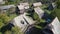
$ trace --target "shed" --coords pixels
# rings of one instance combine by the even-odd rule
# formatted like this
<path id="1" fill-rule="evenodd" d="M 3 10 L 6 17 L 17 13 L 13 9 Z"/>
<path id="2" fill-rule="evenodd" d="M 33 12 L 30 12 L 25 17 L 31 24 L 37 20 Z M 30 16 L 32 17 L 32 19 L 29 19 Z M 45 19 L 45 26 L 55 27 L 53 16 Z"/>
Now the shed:
<path id="1" fill-rule="evenodd" d="M 33 3 L 33 6 L 36 7 L 42 6 L 42 3 L 40 2 L 36 2 L 38 3 Z"/>
<path id="2" fill-rule="evenodd" d="M 35 8 L 34 7 L 35 12 L 39 15 L 39 19 L 40 17 L 41 19 L 44 14 L 44 11 L 39 7 Z"/>

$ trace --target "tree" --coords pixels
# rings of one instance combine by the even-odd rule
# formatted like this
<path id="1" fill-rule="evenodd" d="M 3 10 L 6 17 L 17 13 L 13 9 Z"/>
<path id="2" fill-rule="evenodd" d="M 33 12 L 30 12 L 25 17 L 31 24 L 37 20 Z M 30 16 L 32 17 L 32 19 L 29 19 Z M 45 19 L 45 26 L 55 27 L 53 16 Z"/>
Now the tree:
<path id="1" fill-rule="evenodd" d="M 10 20 L 10 18 L 5 14 L 0 14 L 0 21 L 2 21 L 2 23 L 7 24 Z"/>
<path id="2" fill-rule="evenodd" d="M 15 26 L 14 28 L 13 26 L 11 31 L 14 33 L 12 34 L 21 34 L 23 33 L 19 30 L 21 29 Z"/>
<path id="3" fill-rule="evenodd" d="M 8 30 L 3 33 L 5 34 L 12 34 L 12 32 Z"/>

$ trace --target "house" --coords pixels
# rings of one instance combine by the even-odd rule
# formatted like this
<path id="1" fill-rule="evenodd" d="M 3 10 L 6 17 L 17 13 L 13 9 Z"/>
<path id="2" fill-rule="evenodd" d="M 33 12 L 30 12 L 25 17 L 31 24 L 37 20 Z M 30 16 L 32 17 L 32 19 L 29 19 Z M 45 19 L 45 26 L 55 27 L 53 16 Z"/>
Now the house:
<path id="1" fill-rule="evenodd" d="M 28 26 L 34 24 L 36 22 L 34 21 L 33 20 L 33 19 L 27 16 L 26 17 L 26 13 L 23 14 L 18 16 L 14 18 L 11 22 L 14 26 L 16 26 L 20 28 L 22 32 L 25 32 Z"/>
<path id="2" fill-rule="evenodd" d="M 0 12 L 3 13 L 7 13 L 5 12 L 11 8 L 15 8 L 15 6 L 13 5 L 6 5 L 4 6 L 0 6 L 0 10 L 2 10 Z M 14 9 L 13 12 L 15 12 Z"/>
<path id="3" fill-rule="evenodd" d="M 60 34 L 60 23 L 57 17 L 52 21 L 51 25 L 52 23 L 53 28 L 50 30 L 52 30 L 54 34 Z"/>
<path id="4" fill-rule="evenodd" d="M 26 1 L 26 3 L 22 3 L 18 4 L 24 6 L 25 9 L 29 9 L 29 5 Z"/>
<path id="5" fill-rule="evenodd" d="M 29 5 L 26 1 L 26 3 L 19 3 L 24 6 L 25 9 L 29 9 Z"/>
<path id="6" fill-rule="evenodd" d="M 0 0 L 0 4 L 5 4 L 5 1 L 4 0 Z"/>
<path id="7" fill-rule="evenodd" d="M 21 3 L 18 5 L 18 9 L 21 11 L 18 12 L 23 13 L 24 13 L 26 9 L 29 9 L 29 5 L 26 1 L 26 3 Z"/>
<path id="8" fill-rule="evenodd" d="M 39 19 L 40 17 L 41 19 L 44 14 L 44 11 L 39 7 L 35 8 L 34 7 L 35 12 L 39 15 Z"/>
<path id="9" fill-rule="evenodd" d="M 30 25 L 35 24 L 35 21 L 30 17 L 25 15 L 28 13 L 24 13 L 24 16 L 23 16 L 25 19 L 29 24 Z"/>
<path id="10" fill-rule="evenodd" d="M 60 34 L 60 22 L 56 16 L 55 19 L 49 24 L 44 28 L 44 30 L 43 30 L 45 34 L 47 34 L 48 33 L 49 34 L 49 32 L 52 33 L 56 34 Z M 48 31 L 44 31 L 45 29 L 51 30 L 47 32 Z M 52 32 L 50 32 L 50 31 L 51 31 Z M 45 33 L 45 32 L 46 32 L 47 33 Z"/>
<path id="11" fill-rule="evenodd" d="M 36 2 L 38 3 L 33 3 L 33 6 L 36 7 L 42 6 L 42 3 L 40 2 Z"/>
<path id="12" fill-rule="evenodd" d="M 20 31 L 23 32 L 27 29 L 28 25 L 24 19 L 22 15 L 20 15 L 16 17 L 12 20 L 11 24 L 12 22 L 13 24 L 13 25 L 18 27 L 22 30 Z"/>

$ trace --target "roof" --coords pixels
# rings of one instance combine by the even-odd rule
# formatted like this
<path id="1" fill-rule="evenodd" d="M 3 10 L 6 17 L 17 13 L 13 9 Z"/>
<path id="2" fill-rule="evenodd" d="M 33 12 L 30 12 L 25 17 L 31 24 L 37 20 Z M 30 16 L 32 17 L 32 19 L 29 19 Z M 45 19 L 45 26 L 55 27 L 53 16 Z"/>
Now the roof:
<path id="1" fill-rule="evenodd" d="M 60 34 L 60 23 L 57 17 L 52 21 L 51 25 L 52 23 L 53 29 L 52 30 L 54 34 Z"/>
<path id="2" fill-rule="evenodd" d="M 36 2 L 38 3 L 33 3 L 34 8 L 35 7 L 38 6 L 42 6 L 42 3 L 40 2 Z"/>
<path id="3" fill-rule="evenodd" d="M 24 31 L 28 25 L 31 25 L 35 23 L 31 18 L 26 16 L 26 13 L 22 15 L 20 15 L 14 18 L 12 22 L 13 22 L 14 25 L 19 27 L 20 29 L 21 27 L 21 31 Z M 21 22 L 22 20 L 24 23 L 23 25 Z"/>
<path id="4" fill-rule="evenodd" d="M 13 19 L 13 23 L 14 25 L 19 27 L 21 30 L 22 32 L 26 26 L 27 28 L 27 24 L 25 20 L 24 20 L 22 15 L 20 15 L 18 16 Z M 20 23 L 23 22 L 24 22 L 24 24 Z"/>
<path id="5" fill-rule="evenodd" d="M 19 10 L 23 10 L 24 8 L 24 6 L 22 5 L 18 5 Z"/>
<path id="6" fill-rule="evenodd" d="M 35 12 L 39 15 L 40 18 L 43 16 L 44 12 L 40 7 L 36 7 L 38 8 L 34 8 Z"/>
<path id="7" fill-rule="evenodd" d="M 12 7 L 16 7 L 13 5 L 7 5 L 5 6 L 0 6 L 0 9 L 5 10 L 3 9 L 8 9 Z"/>
<path id="8" fill-rule="evenodd" d="M 27 2 L 25 3 L 20 3 L 18 6 L 18 7 L 20 10 L 23 9 L 28 9 L 29 8 L 29 4 Z"/>
<path id="9" fill-rule="evenodd" d="M 24 16 L 23 16 L 31 26 L 33 24 L 36 22 L 30 17 L 26 16 L 27 13 L 24 13 Z"/>

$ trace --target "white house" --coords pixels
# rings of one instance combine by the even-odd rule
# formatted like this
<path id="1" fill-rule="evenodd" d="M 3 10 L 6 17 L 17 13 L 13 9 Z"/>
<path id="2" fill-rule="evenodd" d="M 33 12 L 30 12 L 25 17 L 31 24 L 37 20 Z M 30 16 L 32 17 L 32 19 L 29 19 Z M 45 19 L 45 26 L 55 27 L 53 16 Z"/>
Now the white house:
<path id="1" fill-rule="evenodd" d="M 23 33 L 25 30 L 26 30 L 28 25 L 24 19 L 22 15 L 15 17 L 12 21 L 13 25 L 19 27 Z"/>
<path id="2" fill-rule="evenodd" d="M 33 6 L 36 7 L 42 6 L 42 3 L 40 2 L 36 2 L 38 3 L 33 3 Z"/>
<path id="3" fill-rule="evenodd" d="M 1 11 L 2 10 L 6 10 L 12 7 L 16 7 L 13 5 L 7 5 L 3 6 L 0 6 Z"/>
<path id="4" fill-rule="evenodd" d="M 24 13 L 25 11 L 24 6 L 22 5 L 18 5 L 18 9 L 20 10 L 19 13 Z"/>
<path id="5" fill-rule="evenodd" d="M 35 24 L 35 21 L 30 17 L 25 15 L 28 13 L 24 13 L 23 17 L 24 17 L 29 24 L 30 25 Z"/>
<path id="6" fill-rule="evenodd" d="M 23 5 L 25 9 L 29 9 L 29 3 L 25 2 L 27 3 L 20 3 L 20 5 Z"/>
<path id="7" fill-rule="evenodd" d="M 35 12 L 39 15 L 40 19 L 44 14 L 44 12 L 40 7 L 36 7 L 35 9 L 34 7 Z"/>
<path id="8" fill-rule="evenodd" d="M 24 9 L 28 9 L 29 8 L 29 4 L 27 2 L 25 3 L 21 3 L 17 6 L 19 7 L 19 6 L 23 6 Z M 21 7 L 21 8 L 22 8 L 23 7 Z"/>
<path id="9" fill-rule="evenodd" d="M 60 22 L 56 16 L 55 19 L 49 24 L 44 28 L 47 29 L 48 29 L 52 31 L 52 32 L 50 32 L 51 34 L 53 32 L 54 34 L 60 34 Z M 47 33 L 45 34 L 49 33 L 49 32 L 45 31 Z"/>
<path id="10" fill-rule="evenodd" d="M 18 6 L 19 11 L 20 9 L 20 13 L 24 13 L 26 9 L 29 9 L 29 5 L 26 1 L 26 3 L 20 3 Z"/>
<path id="11" fill-rule="evenodd" d="M 26 32 L 25 31 L 29 25 L 31 25 L 35 23 L 35 21 L 33 21 L 33 19 L 29 17 L 26 16 L 26 12 L 25 14 L 20 15 L 14 18 L 11 23 L 13 23 L 13 25 L 18 26 L 21 30 L 22 32 Z"/>
<path id="12" fill-rule="evenodd" d="M 57 17 L 51 22 L 53 23 L 51 23 L 53 27 L 52 30 L 54 34 L 60 34 L 60 23 Z"/>

